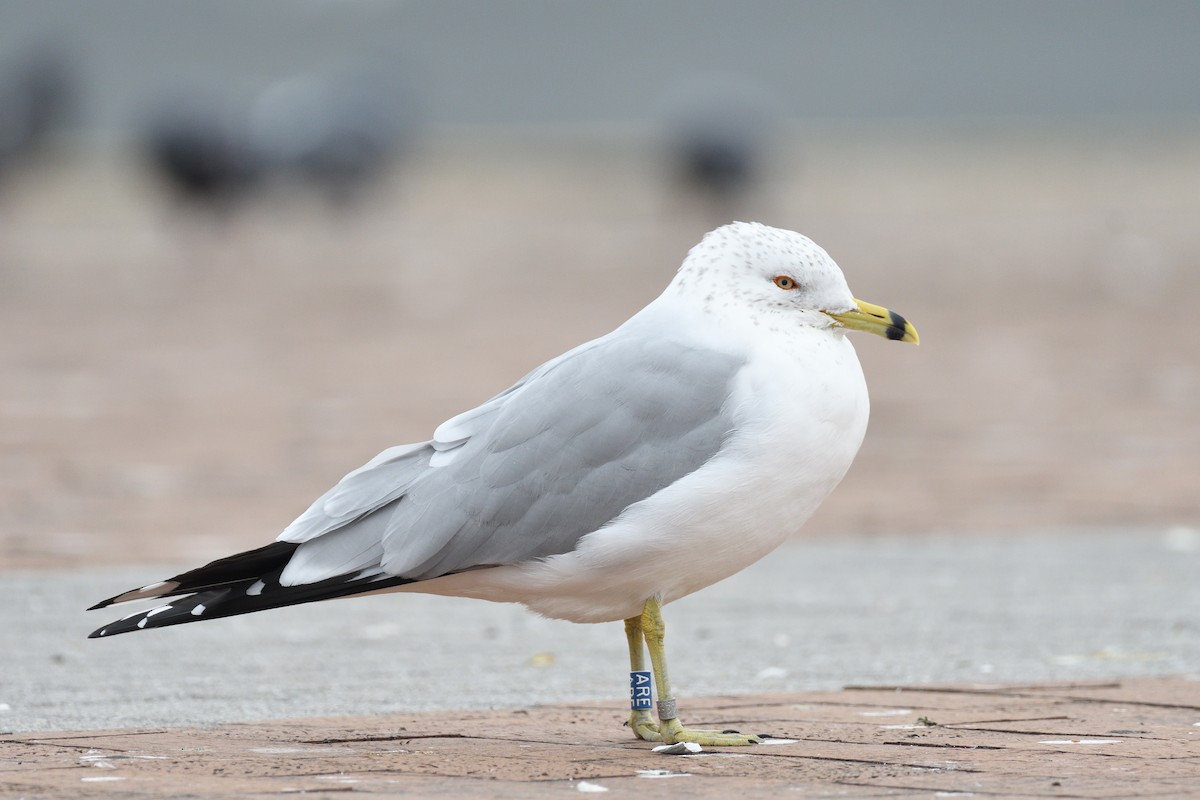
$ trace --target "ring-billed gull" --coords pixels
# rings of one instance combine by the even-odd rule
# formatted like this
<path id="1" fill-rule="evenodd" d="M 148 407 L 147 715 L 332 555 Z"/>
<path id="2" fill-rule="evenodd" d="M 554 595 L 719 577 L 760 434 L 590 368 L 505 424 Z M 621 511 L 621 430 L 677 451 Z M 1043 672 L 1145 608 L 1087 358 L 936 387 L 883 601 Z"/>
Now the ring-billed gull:
<path id="1" fill-rule="evenodd" d="M 731 223 L 708 234 L 691 250 L 665 292 L 616 330 L 539 366 L 507 391 L 439 426 L 430 441 L 390 448 L 345 477 L 284 530 L 276 542 L 107 599 L 92 608 L 135 599 L 184 596 L 98 629 L 92 638 L 358 594 L 407 590 L 523 604 L 542 615 L 579 622 L 625 621 L 631 661 L 631 728 L 638 737 L 652 741 L 729 745 L 756 743 L 754 736 L 682 727 L 667 675 L 661 606 L 738 572 L 780 545 L 802 525 L 847 471 L 866 431 L 869 403 L 861 367 L 845 332 L 854 328 L 917 344 L 917 331 L 895 312 L 854 299 L 838 266 L 819 246 L 800 234 L 755 223 Z M 651 715 L 651 682 L 657 691 L 658 722 Z"/>

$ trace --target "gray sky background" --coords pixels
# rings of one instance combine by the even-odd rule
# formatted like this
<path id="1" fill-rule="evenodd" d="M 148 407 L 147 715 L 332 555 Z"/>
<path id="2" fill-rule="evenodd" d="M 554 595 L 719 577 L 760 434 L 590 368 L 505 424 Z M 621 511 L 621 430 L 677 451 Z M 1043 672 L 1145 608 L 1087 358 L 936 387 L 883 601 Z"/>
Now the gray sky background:
<path id="1" fill-rule="evenodd" d="M 827 0 L 710 2 L 679 0 L 518 0 L 510 3 L 461 0 L 217 0 L 66 2 L 62 0 L 4 0 L 0 6 L 0 59 L 33 40 L 56 41 L 71 50 L 82 75 L 80 126 L 117 133 L 134 125 L 150 101 L 183 87 L 202 88 L 237 101 L 290 74 L 364 58 L 373 59 L 410 83 L 431 126 L 652 124 L 683 88 L 717 75 L 775 97 L 782 115 L 802 119 L 893 117 L 1130 117 L 1200 115 L 1200 3 L 1190 0 Z"/>

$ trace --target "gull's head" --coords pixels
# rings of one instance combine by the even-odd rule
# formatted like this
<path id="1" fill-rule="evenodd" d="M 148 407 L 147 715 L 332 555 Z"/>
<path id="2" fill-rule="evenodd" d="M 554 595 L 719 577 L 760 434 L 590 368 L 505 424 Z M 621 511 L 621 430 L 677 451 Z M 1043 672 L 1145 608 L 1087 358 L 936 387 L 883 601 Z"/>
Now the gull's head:
<path id="1" fill-rule="evenodd" d="M 920 342 L 914 327 L 896 312 L 853 298 L 842 271 L 826 251 L 802 234 L 757 223 L 735 222 L 710 231 L 689 253 L 671 286 L 675 292 L 699 300 L 707 311 L 722 316 L 733 315 L 817 328 L 850 328 L 868 331 L 897 341 Z"/>

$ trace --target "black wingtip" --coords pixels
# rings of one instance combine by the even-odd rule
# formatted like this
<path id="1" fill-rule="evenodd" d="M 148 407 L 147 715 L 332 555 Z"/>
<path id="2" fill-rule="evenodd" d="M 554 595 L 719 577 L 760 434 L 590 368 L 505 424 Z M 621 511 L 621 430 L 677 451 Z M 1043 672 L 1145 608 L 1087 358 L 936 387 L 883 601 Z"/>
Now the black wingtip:
<path id="1" fill-rule="evenodd" d="M 134 600 L 179 596 L 224 586 L 246 580 L 276 574 L 285 567 L 292 554 L 300 546 L 295 543 L 277 541 L 260 548 L 235 554 L 161 581 L 124 592 L 99 602 L 86 610 L 95 610 Z"/>
<path id="2" fill-rule="evenodd" d="M 121 625 L 121 621 L 115 621 L 88 634 L 87 639 L 109 638 L 118 634 L 131 632 L 135 630 L 139 630 L 139 628 L 132 626 L 125 626 Z"/>
<path id="3" fill-rule="evenodd" d="M 86 611 L 91 611 L 106 608 L 118 602 L 120 597 L 131 592 L 125 592 L 103 600 L 87 608 Z"/>
<path id="4" fill-rule="evenodd" d="M 266 580 L 254 578 L 178 598 L 142 612 L 136 612 L 96 630 L 87 638 L 107 638 L 124 633 L 238 615 L 275 608 L 388 590 L 414 582 L 407 578 L 383 575 L 361 577 L 351 574 L 337 576 L 312 584 L 284 587 L 277 583 L 278 574 Z"/>
<path id="5" fill-rule="evenodd" d="M 240 612 L 236 609 L 227 609 L 214 614 L 210 613 L 213 607 L 218 607 L 228 599 L 233 592 L 231 588 L 220 588 L 186 596 L 141 612 L 136 612 L 114 621 L 94 631 L 88 638 L 104 638 L 144 629 L 161 627 L 195 621 L 214 616 L 226 616 Z"/>

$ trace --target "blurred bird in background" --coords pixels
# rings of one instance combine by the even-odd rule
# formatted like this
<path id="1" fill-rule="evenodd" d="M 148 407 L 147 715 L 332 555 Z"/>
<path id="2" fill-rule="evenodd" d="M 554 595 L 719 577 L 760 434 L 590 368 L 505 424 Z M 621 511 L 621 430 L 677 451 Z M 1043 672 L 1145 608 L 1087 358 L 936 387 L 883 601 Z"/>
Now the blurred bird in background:
<path id="1" fill-rule="evenodd" d="M 150 117 L 143 140 L 143 153 L 149 165 L 181 202 L 191 207 L 221 214 L 228 213 L 260 187 L 266 172 L 266 165 L 251 140 L 243 120 L 201 95 L 176 92 L 170 98 L 159 102 Z"/>
<path id="2" fill-rule="evenodd" d="M 320 195 L 332 208 L 353 205 L 385 175 L 414 137 L 418 114 L 407 88 L 381 71 L 359 67 L 306 73 L 278 81 L 259 94 L 247 108 L 233 109 L 206 100 L 200 95 L 175 93 L 158 104 L 147 126 L 143 149 L 149 165 L 182 200 L 224 214 L 277 183 L 296 185 Z"/>
<path id="3" fill-rule="evenodd" d="M 43 42 L 31 46 L 22 52 L 0 60 L 0 187 L 20 167 L 44 151 L 51 137 L 68 119 L 76 97 L 74 69 L 71 60 L 59 45 Z"/>
<path id="4" fill-rule="evenodd" d="M 762 87 L 726 76 L 703 76 L 668 93 L 665 125 L 666 157 L 677 190 L 685 201 L 698 205 L 707 222 L 762 216 L 746 207 L 760 188 L 773 160 L 771 142 L 777 126 L 776 105 Z"/>
<path id="5" fill-rule="evenodd" d="M 417 111 L 405 87 L 381 72 L 357 68 L 331 72 L 306 74 L 281 81 L 267 89 L 256 101 L 250 116 L 250 138 L 271 174 L 296 179 L 319 191 L 335 206 L 353 203 L 382 176 L 414 138 Z"/>

